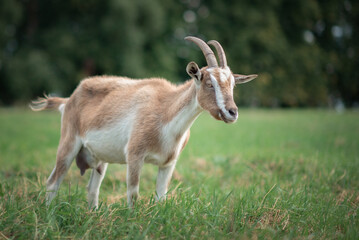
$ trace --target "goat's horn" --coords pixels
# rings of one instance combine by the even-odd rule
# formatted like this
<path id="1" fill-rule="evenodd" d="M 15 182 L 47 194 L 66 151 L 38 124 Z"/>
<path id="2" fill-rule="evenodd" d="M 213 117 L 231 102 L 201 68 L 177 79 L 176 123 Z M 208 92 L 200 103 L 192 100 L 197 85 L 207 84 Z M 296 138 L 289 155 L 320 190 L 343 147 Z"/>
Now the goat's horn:
<path id="1" fill-rule="evenodd" d="M 225 53 L 222 47 L 219 42 L 215 40 L 212 40 L 208 42 L 208 44 L 213 45 L 216 49 L 219 59 L 220 67 L 227 67 L 227 62 Z"/>
<path id="2" fill-rule="evenodd" d="M 185 40 L 191 41 L 195 43 L 202 51 L 204 55 L 208 65 L 208 67 L 218 67 L 218 64 L 215 56 L 213 52 L 209 46 L 202 40 L 198 38 L 190 36 L 186 37 L 185 36 Z"/>

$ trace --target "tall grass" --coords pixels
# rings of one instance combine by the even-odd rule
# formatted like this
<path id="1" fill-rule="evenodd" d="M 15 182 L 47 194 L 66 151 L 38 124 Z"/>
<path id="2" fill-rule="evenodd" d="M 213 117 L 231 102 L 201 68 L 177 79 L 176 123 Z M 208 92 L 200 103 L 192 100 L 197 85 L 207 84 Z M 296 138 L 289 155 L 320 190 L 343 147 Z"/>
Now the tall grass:
<path id="1" fill-rule="evenodd" d="M 0 239 L 41 239 L 64 238 L 99 239 L 161 239 L 219 239 L 258 238 L 275 239 L 279 238 L 300 239 L 359 239 L 359 222 L 358 217 L 359 193 L 359 112 L 347 112 L 343 114 L 322 110 L 240 110 L 239 122 L 229 125 L 216 121 L 204 114 L 197 120 L 192 128 L 190 141 L 181 156 L 173 176 L 167 201 L 155 203 L 154 197 L 157 168 L 151 165 L 145 165 L 140 182 L 140 198 L 132 212 L 126 206 L 125 166 L 111 164 L 100 191 L 100 208 L 95 211 L 88 209 L 86 199 L 86 187 L 90 172 L 81 177 L 74 163 L 65 179 L 58 195 L 48 209 L 45 205 L 45 182 L 55 163 L 55 158 L 60 129 L 60 117 L 58 113 L 45 112 L 35 113 L 18 109 L 0 109 Z"/>

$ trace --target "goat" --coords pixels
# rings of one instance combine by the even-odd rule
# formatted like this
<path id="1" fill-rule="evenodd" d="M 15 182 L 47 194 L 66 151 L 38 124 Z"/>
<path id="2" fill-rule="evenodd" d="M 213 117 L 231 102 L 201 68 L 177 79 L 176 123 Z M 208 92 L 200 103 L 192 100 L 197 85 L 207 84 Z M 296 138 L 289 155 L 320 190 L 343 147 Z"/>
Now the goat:
<path id="1" fill-rule="evenodd" d="M 227 64 L 226 56 L 220 44 L 216 40 L 208 41 L 209 46 L 201 39 L 194 37 L 186 37 L 185 39 L 193 42 L 202 50 L 208 65 L 200 69 L 195 62 L 190 62 L 185 68 L 191 79 L 181 85 L 176 86 L 162 78 L 130 79 L 125 77 L 107 76 L 90 77 L 83 80 L 69 98 L 47 97 L 33 101 L 30 106 L 35 112 L 47 109 L 58 109 L 61 113 L 61 135 L 57 152 L 55 167 L 47 181 L 46 203 L 49 205 L 55 196 L 64 177 L 75 157 L 82 176 L 88 168 L 93 168 L 88 186 L 88 202 L 90 207 L 98 208 L 99 189 L 109 163 L 127 164 L 127 203 L 132 208 L 139 195 L 140 172 L 144 163 L 151 163 L 158 166 L 158 173 L 156 187 L 156 200 L 165 199 L 169 183 L 179 155 L 187 143 L 190 136 L 190 127 L 199 114 L 205 110 L 216 119 L 229 123 L 235 122 L 238 118 L 237 107 L 233 99 L 233 89 L 235 85 L 247 82 L 257 77 L 257 75 L 245 75 L 233 74 Z M 220 65 L 219 67 L 215 56 L 209 45 L 213 45 L 218 53 Z"/>

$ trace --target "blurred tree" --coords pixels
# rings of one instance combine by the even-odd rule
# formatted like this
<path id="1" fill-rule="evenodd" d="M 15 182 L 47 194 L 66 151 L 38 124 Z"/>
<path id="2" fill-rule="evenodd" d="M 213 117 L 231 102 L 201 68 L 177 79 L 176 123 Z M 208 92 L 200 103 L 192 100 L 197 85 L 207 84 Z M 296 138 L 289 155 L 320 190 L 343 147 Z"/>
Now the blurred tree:
<path id="1" fill-rule="evenodd" d="M 206 40 L 215 39 L 221 42 L 227 54 L 229 64 L 234 72 L 247 74 L 259 73 L 260 77 L 252 83 L 236 88 L 236 98 L 241 105 L 264 106 L 326 106 L 328 102 L 343 99 L 348 106 L 359 103 L 359 96 L 358 20 L 359 3 L 353 0 L 305 0 L 301 1 L 275 0 L 262 1 L 256 0 L 235 0 L 217 1 L 185 0 L 177 1 L 155 0 L 151 1 L 141 0 L 125 1 L 121 0 L 89 1 L 73 0 L 68 1 L 48 0 L 1 0 L 0 5 L 0 44 L 0 103 L 7 104 L 26 101 L 45 92 L 51 92 L 66 96 L 70 94 L 81 79 L 89 75 L 104 74 L 112 74 L 138 78 L 156 76 L 164 77 L 175 82 L 189 79 L 184 68 L 191 59 L 204 67 L 205 61 L 201 52 L 192 44 L 186 42 L 182 39 L 188 35 L 196 35 Z"/>
<path id="2" fill-rule="evenodd" d="M 13 56 L 14 52 L 18 46 L 18 42 L 16 36 L 18 30 L 23 20 L 23 5 L 17 1 L 9 0 L 0 1 L 0 65 L 0 103 L 2 102 L 6 104 L 10 103 L 22 93 L 17 94 L 13 93 L 10 89 L 12 85 L 11 80 L 7 77 L 5 73 L 8 62 L 11 58 Z"/>

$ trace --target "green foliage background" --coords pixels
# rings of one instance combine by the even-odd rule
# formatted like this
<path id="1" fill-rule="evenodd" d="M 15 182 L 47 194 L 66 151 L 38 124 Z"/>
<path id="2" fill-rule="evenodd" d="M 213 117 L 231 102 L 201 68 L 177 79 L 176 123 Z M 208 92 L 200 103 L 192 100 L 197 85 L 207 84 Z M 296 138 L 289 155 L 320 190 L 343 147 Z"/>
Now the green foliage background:
<path id="1" fill-rule="evenodd" d="M 177 1 L 155 0 L 150 1 L 142 0 L 109 0 L 103 1 L 89 0 L 85 1 L 75 0 L 62 1 L 54 0 L 1 0 L 0 8 L 0 104 L 4 105 L 26 102 L 44 92 L 67 96 L 72 92 L 82 78 L 90 75 L 103 74 L 111 74 L 139 78 L 155 76 L 163 77 L 177 83 L 186 80 L 185 66 L 190 61 L 195 61 L 203 67 L 205 62 L 201 52 L 192 44 L 187 43 L 182 39 L 188 35 L 195 35 L 206 40 L 215 39 L 222 43 L 233 72 L 245 74 L 257 73 L 261 76 L 252 83 L 236 89 L 236 100 L 240 105 L 263 106 L 327 106 L 335 103 L 338 99 L 342 99 L 347 106 L 357 106 L 359 101 L 359 54 L 358 22 L 359 2 L 352 0 L 304 0 L 300 1 L 278 0 L 261 1 L 257 0 L 229 0 L 223 1 L 185 0 Z"/>

